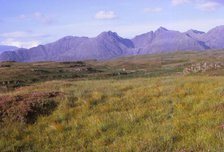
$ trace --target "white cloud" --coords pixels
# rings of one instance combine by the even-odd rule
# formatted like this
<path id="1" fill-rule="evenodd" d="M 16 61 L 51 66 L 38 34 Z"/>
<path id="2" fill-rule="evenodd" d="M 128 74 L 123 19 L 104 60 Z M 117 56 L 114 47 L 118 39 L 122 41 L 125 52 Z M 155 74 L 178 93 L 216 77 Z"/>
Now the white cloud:
<path id="1" fill-rule="evenodd" d="M 184 4 L 190 2 L 190 0 L 171 0 L 172 4 L 175 5 L 179 5 Z"/>
<path id="2" fill-rule="evenodd" d="M 1 42 L 2 45 L 17 46 L 15 47 L 24 48 L 31 48 L 39 45 L 39 42 L 37 41 L 19 41 L 11 38 L 7 38 L 9 39 L 6 39 L 2 41 Z"/>
<path id="3" fill-rule="evenodd" d="M 224 1 L 222 0 L 171 0 L 171 2 L 174 6 L 178 6 L 179 5 L 188 3 L 191 4 L 197 9 L 204 11 L 213 11 L 220 7 L 224 5 Z"/>
<path id="4" fill-rule="evenodd" d="M 23 38 L 31 36 L 26 32 L 18 31 L 17 32 L 13 32 L 5 33 L 0 34 L 1 37 L 6 37 L 19 38 Z"/>
<path id="5" fill-rule="evenodd" d="M 50 36 L 51 35 L 42 34 L 38 34 L 34 33 L 31 31 L 25 31 L 27 32 L 21 31 L 14 31 L 16 32 L 1 33 L 0 32 L 0 37 L 5 38 L 12 38 L 27 39 L 37 39 L 46 38 Z"/>
<path id="6" fill-rule="evenodd" d="M 117 17 L 114 11 L 100 11 L 95 14 L 95 19 L 103 20 L 107 20 L 114 19 Z"/>
<path id="7" fill-rule="evenodd" d="M 23 14 L 19 15 L 19 16 L 18 18 L 22 20 L 32 20 L 40 23 L 45 25 L 49 25 L 54 23 L 55 21 L 55 19 L 40 12 L 35 12 L 31 14 Z"/>
<path id="8" fill-rule="evenodd" d="M 20 16 L 19 14 L 19 19 L 26 19 L 28 17 L 26 15 L 22 14 Z"/>
<path id="9" fill-rule="evenodd" d="M 50 36 L 51 35 L 42 34 L 38 34 L 34 33 L 31 31 L 23 32 L 25 31 L 15 31 L 17 32 L 12 32 L 4 33 L 0 34 L 0 38 L 1 37 L 9 38 L 7 37 L 14 38 L 24 38 L 28 39 L 37 38 L 45 38 Z"/>
<path id="10" fill-rule="evenodd" d="M 198 5 L 197 8 L 204 11 L 211 11 L 215 10 L 220 7 L 221 7 L 221 4 L 217 2 L 213 2 L 209 1 L 210 2 L 206 2 Z"/>
<path id="11" fill-rule="evenodd" d="M 40 44 L 40 41 L 43 42 L 43 40 L 47 39 L 52 36 L 51 35 L 47 35 L 39 33 L 38 34 L 31 31 L 14 31 L 16 32 L 0 33 L 0 44 L 9 45 L 18 46 L 16 47 L 30 48 L 36 46 Z"/>
<path id="12" fill-rule="evenodd" d="M 162 11 L 164 9 L 160 8 L 145 8 L 144 11 L 146 13 L 158 13 Z"/>
<path id="13" fill-rule="evenodd" d="M 36 12 L 32 14 L 33 18 L 40 22 L 41 23 L 47 25 L 52 24 L 56 21 L 51 17 L 46 15 L 40 12 Z"/>

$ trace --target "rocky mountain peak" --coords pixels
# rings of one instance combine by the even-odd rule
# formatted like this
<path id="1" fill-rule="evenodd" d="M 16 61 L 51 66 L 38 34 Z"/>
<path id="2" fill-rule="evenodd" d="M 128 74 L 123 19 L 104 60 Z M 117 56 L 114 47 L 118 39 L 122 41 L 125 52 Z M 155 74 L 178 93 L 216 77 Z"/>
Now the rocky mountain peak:
<path id="1" fill-rule="evenodd" d="M 163 27 L 159 27 L 155 32 L 164 32 L 169 31 L 169 30 Z"/>

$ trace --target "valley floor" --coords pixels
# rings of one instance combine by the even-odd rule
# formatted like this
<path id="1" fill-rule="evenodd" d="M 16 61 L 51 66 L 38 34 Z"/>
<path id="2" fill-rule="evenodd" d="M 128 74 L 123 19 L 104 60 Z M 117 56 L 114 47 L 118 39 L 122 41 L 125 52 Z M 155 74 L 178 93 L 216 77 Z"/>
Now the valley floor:
<path id="1" fill-rule="evenodd" d="M 58 92 L 62 94 L 54 99 L 58 106 L 52 110 L 46 115 L 39 115 L 31 124 L 23 120 L 29 115 L 22 115 L 20 121 L 15 121 L 17 117 L 7 115 L 12 121 L 4 119 L 5 111 L 0 114 L 4 123 L 0 123 L 0 152 L 19 151 L 43 151 L 47 152 L 87 151 L 133 151 L 168 152 L 209 151 L 222 152 L 224 149 L 224 77 L 206 76 L 168 76 L 170 77 L 146 78 L 139 78 L 123 80 L 95 80 L 75 81 L 63 80 L 42 82 L 29 86 L 19 88 L 12 92 L 0 94 L 2 98 L 2 105 L 4 97 L 6 98 L 20 95 L 20 99 L 25 94 L 48 92 Z M 18 107 L 13 111 L 19 112 L 25 108 Z M 26 106 L 30 102 L 25 102 Z M 43 106 L 44 110 L 48 106 Z M 42 109 L 37 110 L 42 111 Z"/>

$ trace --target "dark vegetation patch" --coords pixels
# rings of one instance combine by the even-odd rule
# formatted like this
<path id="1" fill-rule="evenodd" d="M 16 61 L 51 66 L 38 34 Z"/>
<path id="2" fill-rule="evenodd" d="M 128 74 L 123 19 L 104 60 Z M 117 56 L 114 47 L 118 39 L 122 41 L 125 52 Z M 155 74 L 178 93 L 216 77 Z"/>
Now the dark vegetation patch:
<path id="1" fill-rule="evenodd" d="M 15 88 L 23 86 L 32 85 L 33 83 L 49 81 L 50 80 L 57 80 L 74 79 L 78 80 L 95 79 L 125 79 L 141 77 L 154 77 L 163 76 L 178 75 L 191 74 L 198 75 L 202 74 L 211 75 L 224 75 L 224 68 L 223 64 L 224 56 L 224 51 L 220 50 L 221 51 L 193 52 L 183 52 L 169 53 L 149 55 L 127 57 L 115 59 L 107 61 L 99 61 L 95 60 L 70 62 L 41 62 L 29 63 L 7 62 L 0 62 L 0 92 L 13 90 Z"/>
<path id="2" fill-rule="evenodd" d="M 84 62 L 80 61 L 76 61 L 78 62 L 43 62 L 29 63 L 7 62 L 0 62 L 0 92 L 6 91 L 4 92 L 6 92 L 18 87 L 30 85 L 34 83 L 47 81 L 52 80 L 74 79 L 80 79 L 80 78 L 84 79 L 90 76 L 88 75 L 101 72 L 94 67 L 89 65 Z"/>
<path id="3" fill-rule="evenodd" d="M 0 97 L 0 121 L 3 122 L 10 121 L 8 122 L 18 121 L 24 123 L 35 123 L 35 122 L 38 117 L 39 116 L 43 115 L 44 116 L 51 114 L 57 106 L 58 103 L 56 102 L 55 97 L 60 96 L 63 94 L 59 92 L 34 92 L 34 93 L 22 95 L 10 96 L 6 96 Z"/>

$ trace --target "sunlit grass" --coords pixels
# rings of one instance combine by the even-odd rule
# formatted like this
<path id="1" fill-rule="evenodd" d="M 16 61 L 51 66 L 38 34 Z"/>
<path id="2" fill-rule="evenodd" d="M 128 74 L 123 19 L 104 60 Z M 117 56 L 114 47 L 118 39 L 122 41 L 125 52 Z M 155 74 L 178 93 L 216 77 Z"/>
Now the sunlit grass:
<path id="1" fill-rule="evenodd" d="M 32 125 L 20 124 L 19 123 L 2 125 L 0 131 L 0 151 L 66 151 L 150 151 L 179 151 L 183 150 L 190 151 L 211 151 L 222 152 L 224 149 L 224 130 L 222 126 L 224 123 L 224 77 L 196 77 L 174 77 L 144 78 L 125 80 L 59 81 L 54 81 L 37 84 L 33 86 L 23 88 L 14 92 L 8 93 L 8 95 L 23 94 L 35 91 L 60 91 L 64 93 L 64 97 L 57 99 L 59 103 L 58 107 L 50 116 L 44 117 L 39 117 L 36 123 Z"/>

